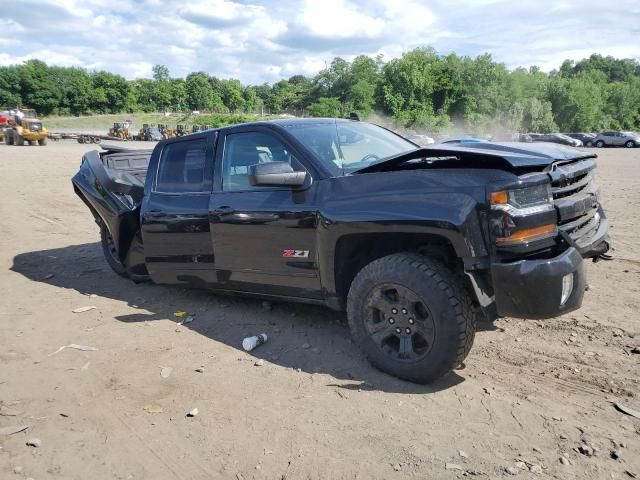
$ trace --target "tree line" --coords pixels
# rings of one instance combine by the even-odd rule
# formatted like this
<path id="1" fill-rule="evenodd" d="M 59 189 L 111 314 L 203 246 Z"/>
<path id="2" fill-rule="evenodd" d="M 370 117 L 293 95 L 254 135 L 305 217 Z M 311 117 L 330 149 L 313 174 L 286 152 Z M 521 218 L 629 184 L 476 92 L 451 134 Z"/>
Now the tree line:
<path id="1" fill-rule="evenodd" d="M 0 106 L 11 108 L 17 106 L 34 108 L 42 115 L 82 115 L 86 114 L 167 111 L 198 111 L 221 113 L 258 113 L 340 117 L 356 111 L 361 117 L 380 116 L 391 117 L 397 125 L 435 132 L 454 126 L 476 132 L 503 130 L 517 132 L 640 130 L 640 63 L 633 59 L 617 59 L 596 54 L 577 62 L 567 60 L 557 69 L 547 73 L 536 67 L 509 69 L 486 54 L 473 58 L 454 54 L 440 55 L 431 48 L 417 48 L 385 63 L 381 57 L 358 56 L 351 63 L 338 57 L 314 77 L 299 75 L 270 84 L 244 85 L 237 79 L 221 79 L 204 72 L 191 73 L 184 78 L 173 78 L 165 65 L 153 66 L 153 78 L 130 80 L 107 71 L 88 71 L 83 68 L 50 66 L 39 60 L 29 60 L 20 65 L 0 67 Z"/>

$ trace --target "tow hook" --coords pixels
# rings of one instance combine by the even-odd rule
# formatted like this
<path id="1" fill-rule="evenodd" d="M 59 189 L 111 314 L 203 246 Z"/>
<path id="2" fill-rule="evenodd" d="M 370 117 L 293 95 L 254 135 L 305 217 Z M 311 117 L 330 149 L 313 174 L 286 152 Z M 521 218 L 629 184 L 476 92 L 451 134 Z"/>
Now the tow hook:
<path id="1" fill-rule="evenodd" d="M 612 255 L 604 254 L 606 253 L 601 253 L 594 257 L 593 258 L 593 263 L 596 263 L 601 260 L 607 261 L 611 261 L 615 259 L 614 258 Z"/>

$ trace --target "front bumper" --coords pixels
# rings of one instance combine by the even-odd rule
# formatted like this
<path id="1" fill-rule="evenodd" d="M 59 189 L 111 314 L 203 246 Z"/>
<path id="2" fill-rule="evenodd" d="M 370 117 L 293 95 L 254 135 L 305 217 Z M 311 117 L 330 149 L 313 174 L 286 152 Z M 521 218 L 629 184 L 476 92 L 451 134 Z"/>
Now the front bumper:
<path id="1" fill-rule="evenodd" d="M 493 282 L 497 312 L 499 316 L 506 316 L 535 319 L 550 318 L 577 309 L 581 306 L 586 283 L 586 276 L 583 258 L 579 251 L 574 247 L 570 247 L 562 253 L 554 258 L 530 260 L 523 260 L 507 263 L 494 263 L 491 267 L 491 273 Z M 565 302 L 561 304 L 563 285 L 563 277 L 571 275 L 573 279 L 573 289 Z"/>

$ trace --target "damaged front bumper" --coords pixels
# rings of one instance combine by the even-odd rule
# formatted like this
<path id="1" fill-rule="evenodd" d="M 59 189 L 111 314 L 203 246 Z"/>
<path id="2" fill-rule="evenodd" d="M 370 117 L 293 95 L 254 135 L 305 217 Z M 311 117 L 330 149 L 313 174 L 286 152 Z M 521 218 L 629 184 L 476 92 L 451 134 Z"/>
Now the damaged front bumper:
<path id="1" fill-rule="evenodd" d="M 499 316 L 506 316 L 535 319 L 550 318 L 579 308 L 582 303 L 586 282 L 586 275 L 583 257 L 576 248 L 570 247 L 561 254 L 552 258 L 529 260 L 523 260 L 507 263 L 492 263 L 491 270 L 497 312 Z"/>

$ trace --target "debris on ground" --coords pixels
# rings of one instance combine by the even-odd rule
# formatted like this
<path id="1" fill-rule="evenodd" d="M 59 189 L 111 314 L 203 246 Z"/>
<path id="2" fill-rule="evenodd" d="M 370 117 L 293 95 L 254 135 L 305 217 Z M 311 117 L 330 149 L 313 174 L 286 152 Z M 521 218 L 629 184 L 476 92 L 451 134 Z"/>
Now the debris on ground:
<path id="1" fill-rule="evenodd" d="M 23 470 L 23 467 L 21 466 L 15 466 L 14 469 L 14 473 L 17 474 L 21 474 Z"/>
<path id="2" fill-rule="evenodd" d="M 562 465 L 570 465 L 570 463 L 569 459 L 564 456 L 561 456 L 559 460 Z"/>
<path id="3" fill-rule="evenodd" d="M 181 325 L 191 323 L 194 319 L 194 317 L 192 316 L 187 316 L 183 318 L 178 322 L 178 325 Z"/>
<path id="4" fill-rule="evenodd" d="M 36 448 L 39 448 L 41 445 L 41 440 L 38 438 L 34 438 L 36 437 L 32 438 L 31 438 L 26 441 L 26 445 L 29 446 Z"/>
<path id="5" fill-rule="evenodd" d="M 163 409 L 160 405 L 154 404 L 148 404 L 143 407 L 143 409 L 148 413 L 152 413 L 154 414 L 159 413 L 163 413 Z"/>
<path id="6" fill-rule="evenodd" d="M 264 364 L 264 360 L 262 359 L 257 360 L 254 364 L 256 366 L 263 366 Z"/>
<path id="7" fill-rule="evenodd" d="M 23 413 L 16 410 L 13 410 L 9 408 L 4 405 L 0 405 L 0 416 L 17 416 Z"/>
<path id="8" fill-rule="evenodd" d="M 400 464 L 394 464 L 393 467 L 394 471 L 401 471 L 402 468 Z"/>
<path id="9" fill-rule="evenodd" d="M 1 427 L 0 430 L 0 435 L 10 435 L 21 432 L 29 428 L 29 426 L 27 425 L 20 425 L 18 426 Z"/>
<path id="10" fill-rule="evenodd" d="M 195 372 L 200 373 L 204 373 L 204 367 L 199 367 L 195 369 Z"/>
<path id="11" fill-rule="evenodd" d="M 459 450 L 458 453 L 460 457 L 464 458 L 468 458 L 468 454 L 464 451 L 463 450 Z"/>
<path id="12" fill-rule="evenodd" d="M 457 464 L 453 463 L 446 463 L 445 465 L 445 469 L 448 470 L 458 470 L 463 471 L 464 469 L 463 467 Z"/>
<path id="13" fill-rule="evenodd" d="M 522 471 L 518 468 L 514 466 L 510 466 L 505 468 L 505 472 L 511 475 L 516 475 Z"/>
<path id="14" fill-rule="evenodd" d="M 195 408 L 193 409 L 187 413 L 187 417 L 194 417 L 198 415 L 199 413 L 199 412 L 198 408 Z"/>
<path id="15" fill-rule="evenodd" d="M 594 449 L 590 446 L 585 444 L 581 444 L 578 448 L 577 446 L 577 451 L 582 454 L 590 457 L 594 455 Z"/>
<path id="16" fill-rule="evenodd" d="M 162 367 L 161 370 L 160 374 L 162 378 L 167 378 L 171 375 L 173 368 L 171 367 Z"/>
<path id="17" fill-rule="evenodd" d="M 304 343 L 302 346 L 303 349 L 310 349 L 311 347 L 312 346 L 308 343 Z"/>
<path id="18" fill-rule="evenodd" d="M 612 450 L 610 453 L 611 458 L 615 460 L 619 459 L 620 458 L 622 454 L 621 450 L 615 449 L 617 450 Z"/>
<path id="19" fill-rule="evenodd" d="M 262 333 L 256 336 L 247 337 L 243 339 L 242 345 L 245 351 L 250 351 L 263 344 L 268 340 L 267 333 Z"/>
<path id="20" fill-rule="evenodd" d="M 614 407 L 621 412 L 634 417 L 640 419 L 640 412 L 638 411 L 616 402 L 614 402 Z"/>
<path id="21" fill-rule="evenodd" d="M 180 310 L 173 313 L 176 318 L 184 318 L 188 316 L 188 312 L 187 312 L 183 310 Z"/>
<path id="22" fill-rule="evenodd" d="M 72 313 L 82 313 L 98 308 L 95 306 L 82 306 L 84 307 L 79 307 L 73 310 L 72 309 Z"/>
<path id="23" fill-rule="evenodd" d="M 99 350 L 95 347 L 87 346 L 76 344 L 70 344 L 68 345 L 62 346 L 56 351 L 48 355 L 48 356 L 52 356 L 58 353 L 67 348 L 70 348 L 82 351 L 95 351 Z"/>

